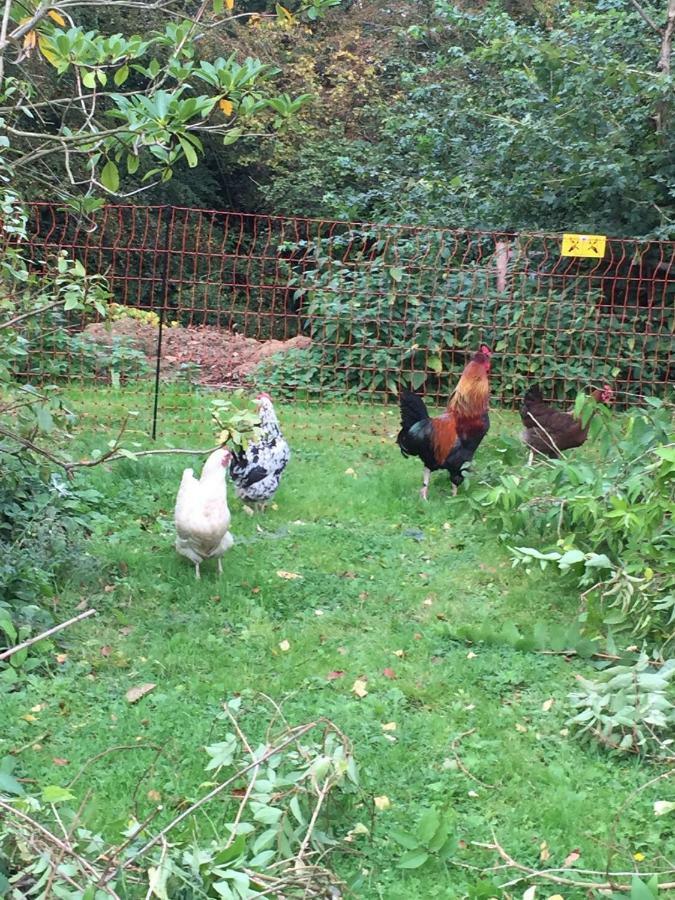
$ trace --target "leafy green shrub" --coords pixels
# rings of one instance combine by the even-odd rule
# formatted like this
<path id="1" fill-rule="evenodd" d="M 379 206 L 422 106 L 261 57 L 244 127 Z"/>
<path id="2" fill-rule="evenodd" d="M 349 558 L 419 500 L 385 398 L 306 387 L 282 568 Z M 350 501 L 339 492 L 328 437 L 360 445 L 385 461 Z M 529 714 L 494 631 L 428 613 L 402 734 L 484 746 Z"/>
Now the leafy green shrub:
<path id="1" fill-rule="evenodd" d="M 381 233 L 351 232 L 309 245 L 300 243 L 306 261 L 289 276 L 296 300 L 301 303 L 304 333 L 312 338 L 315 346 L 285 362 L 266 363 L 264 369 L 276 387 L 319 389 L 331 384 L 335 392 L 345 395 L 364 391 L 398 391 L 400 384 L 445 395 L 452 390 L 467 351 L 486 341 L 498 356 L 492 379 L 505 396 L 519 398 L 534 378 L 552 388 L 557 397 L 572 397 L 580 385 L 609 382 L 617 393 L 633 391 L 636 382 L 664 383 L 671 325 L 667 320 L 652 320 L 653 313 L 636 305 L 622 310 L 621 316 L 608 313 L 601 290 L 587 277 L 561 279 L 549 276 L 543 290 L 540 277 L 530 278 L 526 271 L 512 275 L 508 297 L 496 290 L 494 273 L 480 259 L 494 252 L 493 240 L 476 236 L 460 242 L 450 232 L 430 232 L 423 248 L 412 238 L 402 236 L 388 241 Z"/>
<path id="2" fill-rule="evenodd" d="M 597 442 L 599 458 L 590 463 L 573 457 L 553 461 L 526 478 L 521 465 L 516 473 L 508 463 L 493 465 L 490 480 L 468 494 L 469 502 L 482 514 L 494 517 L 513 551 L 514 563 L 527 567 L 554 568 L 578 584 L 584 600 L 583 618 L 591 632 L 600 629 L 608 632 L 612 644 L 619 635 L 659 645 L 664 656 L 675 646 L 675 530 L 671 514 L 675 508 L 675 433 L 669 407 L 653 397 L 646 408 L 621 415 L 580 395 L 575 409 L 585 422 L 593 412 L 589 440 Z M 535 536 L 534 546 L 522 544 Z"/>
<path id="3" fill-rule="evenodd" d="M 94 580 L 98 575 L 97 562 L 85 552 L 82 546 L 83 533 L 92 526 L 98 514 L 95 509 L 102 496 L 92 489 L 75 489 L 67 485 L 56 475 L 46 476 L 39 470 L 26 467 L 16 457 L 4 454 L 0 444 L 0 598 L 0 650 L 17 643 L 54 623 L 48 607 L 59 583 L 66 579 Z M 39 644 L 27 659 L 24 651 L 11 657 L 8 663 L 0 663 L 0 685 L 10 686 L 16 682 L 18 668 L 26 671 L 40 664 L 39 655 L 45 653 L 51 645 Z"/>
<path id="4" fill-rule="evenodd" d="M 675 728 L 675 659 L 671 659 L 659 669 L 652 668 L 645 653 L 634 666 L 620 665 L 607 668 L 592 680 L 577 676 L 579 688 L 569 696 L 576 711 L 569 723 L 578 728 L 581 735 L 589 734 L 605 745 L 618 750 L 640 752 L 654 752 L 658 755 L 670 755 L 672 740 L 666 740 Z"/>

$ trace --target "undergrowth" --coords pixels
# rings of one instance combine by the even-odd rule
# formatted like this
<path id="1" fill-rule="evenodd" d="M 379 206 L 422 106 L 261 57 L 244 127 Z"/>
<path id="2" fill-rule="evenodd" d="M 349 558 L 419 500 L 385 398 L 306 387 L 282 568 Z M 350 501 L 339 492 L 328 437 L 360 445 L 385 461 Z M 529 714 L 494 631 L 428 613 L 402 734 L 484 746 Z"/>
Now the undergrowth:
<path id="1" fill-rule="evenodd" d="M 272 510 L 250 519 L 230 497 L 236 543 L 225 559 L 223 579 L 206 570 L 200 584 L 173 551 L 172 507 L 181 471 L 191 457 L 125 459 L 76 474 L 70 490 L 98 492 L 87 550 L 99 560 L 98 579 L 88 588 L 67 576 L 54 583 L 51 604 L 59 620 L 92 605 L 100 614 L 60 635 L 39 660 L 46 676 L 24 669 L 2 698 L 0 776 L 6 800 L 64 839 L 56 812 L 82 855 L 98 865 L 132 833 L 123 855 L 140 849 L 132 828 L 153 816 L 144 840 L 149 840 L 218 785 L 204 767 L 208 759 L 227 759 L 233 747 L 224 703 L 241 693 L 250 747 L 265 743 L 268 719 L 252 699 L 267 693 L 293 728 L 325 716 L 349 739 L 359 763 L 358 792 L 334 793 L 316 821 L 316 840 L 337 841 L 321 864 L 361 898 L 520 897 L 544 869 L 559 868 L 568 879 L 602 884 L 605 870 L 640 874 L 619 879 L 638 899 L 652 877 L 667 883 L 674 836 L 666 780 L 673 771 L 665 735 L 658 754 L 638 743 L 619 751 L 622 735 L 615 728 L 604 743 L 577 741 L 573 720 L 599 685 L 615 676 L 607 667 L 636 664 L 629 633 L 613 628 L 614 652 L 599 612 L 579 619 L 579 578 L 551 564 L 543 571 L 511 568 L 509 547 L 536 532 L 542 553 L 557 542 L 558 519 L 525 521 L 510 533 L 486 499 L 505 476 L 531 482 L 532 496 L 544 496 L 543 483 L 561 473 L 562 464 L 525 468 L 526 453 L 514 443 L 515 419 L 497 412 L 469 479 L 455 500 L 442 476 L 433 478 L 428 505 L 418 500 L 419 467 L 395 453 L 396 410 L 278 406 L 294 455 Z M 215 868 L 247 783 L 243 777 L 232 796 L 217 798 L 169 836 L 162 866 L 162 841 L 133 871 L 140 897 L 165 876 L 177 879 L 191 851 Z M 165 405 L 195 419 L 192 446 L 210 445 L 209 396 L 167 387 Z M 124 392 L 74 393 L 68 402 L 96 422 L 96 401 L 123 408 Z M 69 450 L 76 457 L 105 449 L 107 429 L 93 425 Z M 608 464 L 595 435 L 570 461 L 596 470 Z M 217 897 L 238 880 L 217 876 L 205 895 Z M 553 883 L 546 889 L 571 900 L 587 890 Z M 243 858 L 249 866 L 259 833 L 256 819 Z M 8 838 L 13 868 L 29 865 Z M 185 887 L 185 897 L 203 897 L 204 885 Z M 240 739 L 230 769 L 242 760 Z M 39 644 L 26 653 L 29 660 L 41 655 Z M 18 783 L 23 797 L 6 789 Z"/>

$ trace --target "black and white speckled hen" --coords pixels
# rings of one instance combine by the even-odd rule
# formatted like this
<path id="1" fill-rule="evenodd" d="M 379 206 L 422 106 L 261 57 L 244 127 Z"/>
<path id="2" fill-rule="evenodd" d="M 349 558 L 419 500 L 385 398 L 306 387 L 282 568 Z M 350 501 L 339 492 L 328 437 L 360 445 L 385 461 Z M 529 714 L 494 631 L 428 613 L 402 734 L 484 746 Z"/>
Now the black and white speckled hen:
<path id="1" fill-rule="evenodd" d="M 261 435 L 258 441 L 249 445 L 245 451 L 235 451 L 230 465 L 230 476 L 234 484 L 236 495 L 241 499 L 262 508 L 270 501 L 278 489 L 281 477 L 291 455 L 289 446 L 282 434 L 272 401 L 268 394 L 262 392 L 256 399 L 260 416 L 260 427 Z"/>

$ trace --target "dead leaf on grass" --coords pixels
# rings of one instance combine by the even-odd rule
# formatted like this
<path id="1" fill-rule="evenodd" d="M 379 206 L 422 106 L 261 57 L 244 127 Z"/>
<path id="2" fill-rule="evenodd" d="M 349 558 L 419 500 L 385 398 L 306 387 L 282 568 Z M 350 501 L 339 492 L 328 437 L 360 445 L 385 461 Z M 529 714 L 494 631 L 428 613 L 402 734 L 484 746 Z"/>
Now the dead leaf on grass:
<path id="1" fill-rule="evenodd" d="M 380 796 L 374 797 L 374 803 L 376 808 L 381 811 L 388 810 L 391 806 L 391 802 L 388 797 L 383 795 L 384 796 Z"/>
<path id="2" fill-rule="evenodd" d="M 581 855 L 579 850 L 575 848 L 575 849 L 571 851 L 565 859 L 563 863 L 563 867 L 567 868 L 571 866 L 579 859 Z"/>
<path id="3" fill-rule="evenodd" d="M 360 678 L 355 680 L 351 690 L 359 698 L 363 698 L 367 696 L 368 692 L 366 688 L 366 679 Z"/>
<path id="4" fill-rule="evenodd" d="M 382 673 L 386 678 L 390 679 L 394 679 L 397 677 L 393 669 L 389 668 L 384 668 L 386 669 L 383 669 Z"/>
<path id="5" fill-rule="evenodd" d="M 293 572 L 289 572 L 282 570 L 278 570 L 276 574 L 279 577 L 286 580 L 294 580 L 302 578 L 302 575 Z"/>
<path id="6" fill-rule="evenodd" d="M 69 760 L 65 758 L 61 758 L 57 757 L 53 758 L 52 762 L 57 766 L 65 766 L 69 765 Z"/>
<path id="7" fill-rule="evenodd" d="M 154 690 L 157 685 L 153 683 L 146 683 L 132 687 L 128 690 L 125 695 L 126 698 L 129 703 L 135 703 L 147 694 Z"/>
<path id="8" fill-rule="evenodd" d="M 550 698 L 545 701 L 544 701 L 542 705 L 542 709 L 544 712 L 548 712 L 552 707 L 553 706 L 555 701 L 554 698 Z"/>
<path id="9" fill-rule="evenodd" d="M 400 649 L 393 651 L 393 654 L 399 658 L 404 658 L 405 654 L 404 650 Z"/>
<path id="10" fill-rule="evenodd" d="M 383 731 L 387 732 L 391 732 L 397 729 L 397 722 L 389 722 L 387 723 L 383 723 L 381 727 Z"/>
<path id="11" fill-rule="evenodd" d="M 112 648 L 107 645 L 100 648 L 100 652 L 101 656 L 105 657 L 109 657 L 110 656 L 112 652 Z"/>
<path id="12" fill-rule="evenodd" d="M 540 845 L 540 859 L 543 863 L 550 859 L 550 851 L 547 842 L 543 841 Z"/>
<path id="13" fill-rule="evenodd" d="M 326 675 L 326 680 L 331 681 L 336 680 L 344 676 L 345 672 L 341 670 L 333 670 Z"/>
<path id="14" fill-rule="evenodd" d="M 286 652 L 290 650 L 290 643 L 289 641 L 285 639 L 280 642 L 278 646 L 279 646 L 279 648 L 282 652 Z"/>

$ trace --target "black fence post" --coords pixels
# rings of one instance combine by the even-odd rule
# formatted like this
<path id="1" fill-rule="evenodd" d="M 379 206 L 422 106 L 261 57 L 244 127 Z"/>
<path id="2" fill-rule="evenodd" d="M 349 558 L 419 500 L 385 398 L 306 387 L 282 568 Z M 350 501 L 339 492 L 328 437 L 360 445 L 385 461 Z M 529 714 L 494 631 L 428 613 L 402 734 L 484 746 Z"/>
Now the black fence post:
<path id="1" fill-rule="evenodd" d="M 164 319 L 167 305 L 170 276 L 171 237 L 172 233 L 173 207 L 161 207 L 160 214 L 160 221 L 157 226 L 160 227 L 162 212 L 166 216 L 163 247 L 164 257 L 164 264 L 162 280 L 161 305 L 156 309 L 159 319 L 156 361 L 154 396 L 152 428 L 152 439 L 156 441 L 159 398 L 161 355 L 162 347 Z"/>

